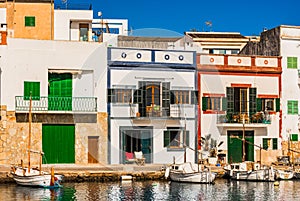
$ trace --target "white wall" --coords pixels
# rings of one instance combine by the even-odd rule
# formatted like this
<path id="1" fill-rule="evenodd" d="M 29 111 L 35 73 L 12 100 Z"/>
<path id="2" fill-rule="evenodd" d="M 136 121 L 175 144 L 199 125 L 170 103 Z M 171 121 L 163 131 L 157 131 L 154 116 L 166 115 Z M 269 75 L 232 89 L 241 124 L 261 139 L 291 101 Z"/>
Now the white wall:
<path id="1" fill-rule="evenodd" d="M 92 41 L 92 36 L 91 25 L 93 17 L 93 11 L 91 10 L 54 10 L 54 40 L 70 40 L 79 41 L 79 23 L 88 23 L 90 24 L 89 31 L 89 41 Z M 70 27 L 70 22 L 72 22 L 71 25 L 71 30 Z"/>
<path id="2" fill-rule="evenodd" d="M 297 134 L 300 136 L 298 125 L 299 123 L 299 115 L 288 115 L 287 112 L 287 100 L 298 100 L 298 114 L 300 112 L 299 108 L 300 104 L 300 86 L 298 83 L 298 71 L 300 68 L 300 27 L 294 27 L 282 26 L 281 29 L 281 41 L 280 48 L 281 46 L 282 66 L 282 97 L 281 101 L 282 115 L 282 135 L 284 139 L 288 139 L 287 138 L 289 134 Z M 298 69 L 287 69 L 287 57 L 298 57 Z"/>
<path id="3" fill-rule="evenodd" d="M 200 97 L 203 93 L 218 94 L 224 94 L 226 97 L 226 87 L 230 87 L 232 83 L 239 84 L 251 84 L 251 87 L 257 87 L 257 95 L 275 95 L 279 96 L 279 81 L 280 81 L 278 77 L 256 76 L 244 76 L 222 75 L 209 75 L 201 74 L 201 91 Z M 203 114 L 203 111 L 201 111 L 201 134 L 203 137 L 211 133 L 213 139 L 217 140 L 218 142 L 223 141 L 224 143 L 220 149 L 227 150 L 227 130 L 243 130 L 242 125 L 232 124 L 230 128 L 222 127 L 217 127 L 217 119 L 220 114 Z M 254 130 L 255 138 L 255 142 L 254 143 L 258 145 L 262 144 L 262 138 L 279 138 L 279 111 L 278 113 L 271 115 L 271 124 L 266 125 L 262 126 L 246 125 L 246 130 Z M 280 149 L 280 144 L 278 144 L 278 145 Z"/>
<path id="4" fill-rule="evenodd" d="M 0 8 L 0 25 L 5 24 L 7 24 L 6 19 L 6 8 Z M 1 28 L 0 26 L 0 30 L 6 31 L 5 30 L 7 29 L 5 28 Z"/>
<path id="5" fill-rule="evenodd" d="M 2 70 L 2 92 L 2 100 L 1 104 L 7 105 L 8 110 L 15 110 L 15 96 L 23 96 L 24 81 L 39 81 L 41 87 L 40 92 L 41 96 L 48 96 L 48 69 L 82 70 L 82 74 L 80 76 L 76 74 L 73 77 L 73 94 L 77 96 L 94 97 L 96 96 L 101 97 L 106 96 L 106 92 L 101 91 L 97 86 L 106 83 L 106 76 L 102 76 L 106 73 L 106 47 L 104 47 L 98 43 L 84 43 L 78 42 L 33 40 L 8 38 L 8 45 L 5 50 L 1 54 L 1 58 L 0 62 Z M 102 110 L 106 111 L 106 104 L 98 99 L 98 109 Z"/>

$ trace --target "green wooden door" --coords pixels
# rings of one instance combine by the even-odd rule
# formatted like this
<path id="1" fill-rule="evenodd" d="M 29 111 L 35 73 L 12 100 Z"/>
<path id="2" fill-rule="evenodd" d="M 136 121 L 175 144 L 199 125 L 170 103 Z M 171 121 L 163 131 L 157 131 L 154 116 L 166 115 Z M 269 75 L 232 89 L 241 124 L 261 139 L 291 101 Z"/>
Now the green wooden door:
<path id="1" fill-rule="evenodd" d="M 75 126 L 73 125 L 43 125 L 42 130 L 42 147 L 44 154 L 43 163 L 75 163 Z"/>
<path id="2" fill-rule="evenodd" d="M 72 111 L 72 74 L 68 73 L 59 74 L 55 73 L 49 73 L 48 76 L 49 87 L 48 94 L 48 109 L 54 111 Z"/>
<path id="3" fill-rule="evenodd" d="M 228 131 L 228 136 L 227 140 L 228 146 L 228 163 L 230 163 L 241 162 L 242 160 L 242 140 L 241 142 L 242 137 L 238 131 Z M 241 138 L 239 139 L 237 138 Z"/>
<path id="4" fill-rule="evenodd" d="M 242 162 L 243 154 L 243 140 L 242 142 L 243 135 L 243 131 L 228 131 L 228 136 L 227 140 L 228 144 L 228 163 L 241 162 Z M 245 160 L 248 161 L 254 161 L 254 131 L 245 131 L 245 141 L 246 139 L 245 148 Z"/>

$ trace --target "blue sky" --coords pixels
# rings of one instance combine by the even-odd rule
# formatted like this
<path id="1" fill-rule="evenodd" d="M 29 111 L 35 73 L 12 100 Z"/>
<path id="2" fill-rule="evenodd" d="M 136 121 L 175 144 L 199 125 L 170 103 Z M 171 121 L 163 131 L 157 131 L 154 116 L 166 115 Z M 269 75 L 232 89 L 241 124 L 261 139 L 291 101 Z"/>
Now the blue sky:
<path id="1" fill-rule="evenodd" d="M 103 18 L 128 19 L 129 23 L 129 28 L 133 30 L 132 34 L 137 36 L 140 31 L 153 33 L 154 35 L 158 32 L 169 32 L 170 35 L 181 35 L 186 31 L 191 31 L 191 29 L 195 29 L 199 31 L 212 31 L 239 32 L 243 35 L 258 35 L 262 32 L 264 28 L 270 29 L 282 25 L 300 25 L 300 0 L 287 0 L 283 1 L 275 0 L 254 0 L 250 1 L 232 0 L 216 0 L 212 1 L 196 0 L 181 1 L 177 0 L 87 0 L 68 0 L 69 3 L 91 3 L 94 11 L 94 17 L 97 18 L 97 12 L 100 11 L 103 13 Z M 211 20 L 213 26 L 209 27 L 204 23 Z M 62 0 L 54 0 L 59 3 Z"/>

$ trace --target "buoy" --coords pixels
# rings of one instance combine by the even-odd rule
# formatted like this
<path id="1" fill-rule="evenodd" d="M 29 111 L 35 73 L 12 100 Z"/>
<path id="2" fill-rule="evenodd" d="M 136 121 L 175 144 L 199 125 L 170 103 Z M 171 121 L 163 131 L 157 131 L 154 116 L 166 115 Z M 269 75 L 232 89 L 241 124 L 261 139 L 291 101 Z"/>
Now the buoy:
<path id="1" fill-rule="evenodd" d="M 279 182 L 277 181 L 275 181 L 274 184 L 274 186 L 279 186 Z"/>

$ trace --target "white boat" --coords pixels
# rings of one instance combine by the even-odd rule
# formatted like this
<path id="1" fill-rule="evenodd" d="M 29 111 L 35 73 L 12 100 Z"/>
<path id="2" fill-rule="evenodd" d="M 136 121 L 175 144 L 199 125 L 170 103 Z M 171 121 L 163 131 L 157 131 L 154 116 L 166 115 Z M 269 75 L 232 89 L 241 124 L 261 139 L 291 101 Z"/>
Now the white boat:
<path id="1" fill-rule="evenodd" d="M 59 187 L 61 186 L 61 182 L 63 178 L 63 176 L 61 175 L 56 175 L 52 176 L 52 175 L 46 172 L 40 172 L 39 170 L 31 169 L 30 173 L 29 173 L 27 168 L 21 169 L 23 168 L 17 167 L 14 173 L 12 173 L 13 177 L 17 184 L 25 186 L 47 187 Z"/>
<path id="2" fill-rule="evenodd" d="M 275 173 L 276 177 L 276 179 L 281 180 L 289 180 L 293 178 L 294 176 L 294 171 L 290 169 L 284 170 L 280 169 L 276 169 Z"/>
<path id="3" fill-rule="evenodd" d="M 230 164 L 224 167 L 225 173 L 226 176 L 234 180 L 256 181 L 275 181 L 275 173 L 272 166 L 262 166 L 258 163 L 249 161 L 244 161 L 246 162 L 236 163 Z"/>
<path id="4" fill-rule="evenodd" d="M 64 176 L 60 175 L 55 175 L 54 172 L 53 168 L 51 168 L 51 173 L 45 172 L 41 170 L 43 168 L 41 167 L 42 161 L 42 157 L 44 153 L 38 151 L 34 151 L 30 149 L 31 141 L 30 143 L 31 137 L 31 122 L 32 118 L 31 115 L 32 99 L 30 95 L 29 114 L 29 121 L 28 119 L 29 125 L 28 148 L 27 153 L 28 151 L 28 167 L 24 167 L 23 160 L 21 160 L 21 165 L 19 166 L 12 166 L 11 169 L 11 173 L 13 177 L 17 184 L 24 186 L 34 186 L 41 187 L 54 188 L 61 187 L 61 182 Z M 39 168 L 31 168 L 30 163 L 30 156 L 32 152 L 40 155 Z"/>
<path id="5" fill-rule="evenodd" d="M 177 164 L 173 164 L 169 166 L 166 170 L 165 177 L 168 178 L 169 176 L 171 181 L 179 182 L 200 183 L 213 183 L 216 178 L 217 173 L 213 172 L 208 168 L 204 168 L 204 167 L 200 165 L 187 162 L 188 163 Z"/>

